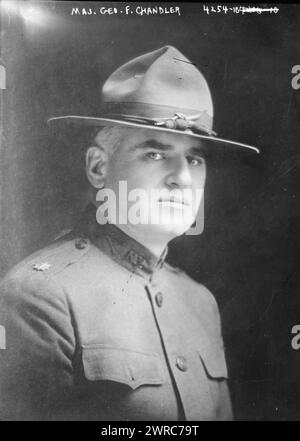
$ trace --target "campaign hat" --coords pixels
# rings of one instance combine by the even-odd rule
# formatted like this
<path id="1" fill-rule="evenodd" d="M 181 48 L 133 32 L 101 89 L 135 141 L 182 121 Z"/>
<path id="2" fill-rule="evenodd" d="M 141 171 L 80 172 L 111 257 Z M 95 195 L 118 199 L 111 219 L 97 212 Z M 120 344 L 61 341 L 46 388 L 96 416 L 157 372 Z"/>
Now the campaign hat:
<path id="1" fill-rule="evenodd" d="M 144 128 L 157 131 L 161 131 L 208 140 L 209 148 L 214 146 L 239 147 L 258 154 L 260 150 L 254 146 L 240 142 L 219 137 L 213 128 L 214 111 L 212 98 L 209 86 L 204 76 L 195 65 L 173 46 L 165 46 L 151 52 L 139 56 L 124 64 L 112 73 L 103 85 L 99 102 L 99 111 L 97 115 L 68 115 L 53 117 L 47 121 L 51 123 L 59 121 L 72 123 L 76 125 L 97 127 L 106 126 L 118 126 Z"/>

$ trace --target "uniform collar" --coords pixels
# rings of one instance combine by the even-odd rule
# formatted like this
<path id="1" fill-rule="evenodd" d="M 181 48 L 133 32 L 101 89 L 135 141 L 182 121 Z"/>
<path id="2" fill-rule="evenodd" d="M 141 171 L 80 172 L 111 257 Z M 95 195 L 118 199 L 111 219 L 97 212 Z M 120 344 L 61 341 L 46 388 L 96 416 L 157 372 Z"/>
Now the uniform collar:
<path id="1" fill-rule="evenodd" d="M 159 258 L 153 254 L 150 250 L 124 232 L 115 225 L 111 224 L 99 225 L 96 219 L 96 207 L 91 204 L 86 208 L 79 224 L 79 235 L 86 236 L 99 248 L 117 262 L 132 272 L 140 275 L 150 280 L 155 270 L 159 269 L 163 266 L 168 250 L 167 246 Z"/>

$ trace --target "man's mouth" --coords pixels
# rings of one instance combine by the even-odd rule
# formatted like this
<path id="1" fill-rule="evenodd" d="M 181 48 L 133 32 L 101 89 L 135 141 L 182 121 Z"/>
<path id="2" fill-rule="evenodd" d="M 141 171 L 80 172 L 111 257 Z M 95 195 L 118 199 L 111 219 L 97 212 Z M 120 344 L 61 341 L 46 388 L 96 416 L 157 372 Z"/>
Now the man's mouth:
<path id="1" fill-rule="evenodd" d="M 174 207 L 184 208 L 188 206 L 189 204 L 185 201 L 177 198 L 173 198 L 165 199 L 161 198 L 157 201 L 160 203 L 164 205 L 166 205 Z"/>

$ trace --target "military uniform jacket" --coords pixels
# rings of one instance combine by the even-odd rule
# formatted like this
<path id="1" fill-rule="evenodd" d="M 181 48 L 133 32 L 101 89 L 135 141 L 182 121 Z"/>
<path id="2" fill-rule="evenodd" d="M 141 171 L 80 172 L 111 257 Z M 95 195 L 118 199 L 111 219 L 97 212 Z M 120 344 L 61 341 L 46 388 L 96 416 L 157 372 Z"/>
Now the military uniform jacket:
<path id="1" fill-rule="evenodd" d="M 148 250 L 113 225 L 99 226 L 89 216 L 77 230 L 27 258 L 9 272 L 2 282 L 0 292 L 0 420 L 9 420 L 227 420 L 232 418 L 231 406 L 227 383 L 227 372 L 218 309 L 215 299 L 205 287 L 195 282 L 182 271 L 167 264 L 163 256 L 158 260 Z"/>

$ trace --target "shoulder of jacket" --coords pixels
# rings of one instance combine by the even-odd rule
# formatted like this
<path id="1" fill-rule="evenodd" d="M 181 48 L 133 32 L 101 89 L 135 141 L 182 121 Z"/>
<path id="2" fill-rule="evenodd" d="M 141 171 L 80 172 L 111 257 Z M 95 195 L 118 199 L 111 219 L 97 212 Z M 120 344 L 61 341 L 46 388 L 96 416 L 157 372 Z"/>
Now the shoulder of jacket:
<path id="1" fill-rule="evenodd" d="M 195 280 L 190 276 L 183 270 L 177 267 L 175 267 L 165 262 L 164 265 L 165 269 L 172 275 L 174 275 L 178 282 L 184 284 L 187 290 L 195 293 L 197 298 L 203 302 L 203 301 L 210 304 L 214 307 L 218 309 L 218 306 L 215 297 L 207 287 L 199 282 Z"/>
<path id="2" fill-rule="evenodd" d="M 169 272 L 176 274 L 185 274 L 183 270 L 178 267 L 172 266 L 170 263 L 164 262 L 164 268 Z"/>
<path id="3" fill-rule="evenodd" d="M 173 266 L 168 263 L 165 262 L 164 265 L 165 270 L 169 273 L 173 275 L 183 282 L 190 284 L 194 287 L 199 289 L 203 287 L 205 291 L 206 289 L 206 288 L 186 273 L 185 271 L 178 267 Z"/>
<path id="4" fill-rule="evenodd" d="M 37 251 L 24 259 L 9 271 L 6 277 L 13 278 L 25 274 L 31 278 L 38 275 L 47 279 L 62 271 L 67 267 L 74 264 L 84 257 L 89 250 L 91 243 L 89 239 L 70 235 L 67 235 L 48 246 L 42 249 Z"/>

